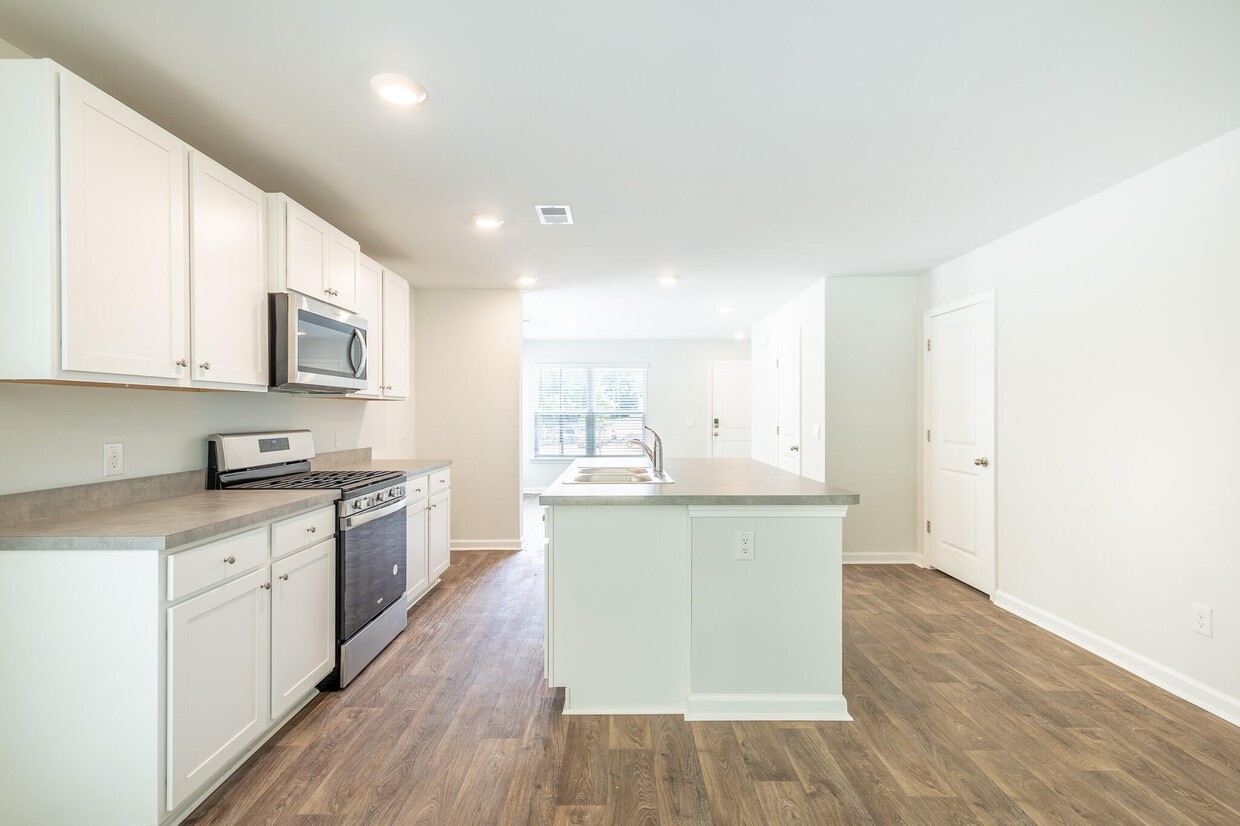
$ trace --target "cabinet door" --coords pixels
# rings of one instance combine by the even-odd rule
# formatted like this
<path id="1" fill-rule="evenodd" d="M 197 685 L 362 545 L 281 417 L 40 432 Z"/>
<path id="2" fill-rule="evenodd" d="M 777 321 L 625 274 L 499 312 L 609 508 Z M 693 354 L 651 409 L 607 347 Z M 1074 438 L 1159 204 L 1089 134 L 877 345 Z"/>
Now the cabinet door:
<path id="1" fill-rule="evenodd" d="M 385 270 L 383 276 L 383 309 L 384 395 L 393 398 L 408 398 L 410 385 L 409 366 L 410 316 L 409 283 L 395 274 Z"/>
<path id="2" fill-rule="evenodd" d="M 284 198 L 286 287 L 322 301 L 332 299 L 327 284 L 328 246 L 330 227 L 326 222 L 294 202 Z"/>
<path id="3" fill-rule="evenodd" d="M 329 231 L 329 246 L 327 280 L 327 286 L 331 293 L 324 300 L 355 313 L 358 308 L 358 273 L 360 254 L 359 243 L 333 228 Z"/>
<path id="4" fill-rule="evenodd" d="M 167 744 L 168 766 L 167 809 L 174 810 L 265 730 L 267 724 L 268 620 L 269 602 L 264 585 L 269 583 L 269 569 L 263 568 L 169 609 L 167 627 L 168 641 Z"/>
<path id="5" fill-rule="evenodd" d="M 335 663 L 335 540 L 328 539 L 272 564 L 271 650 L 271 719 L 277 719 L 333 670 Z"/>
<path id="6" fill-rule="evenodd" d="M 450 492 L 446 491 L 430 498 L 429 531 L 428 529 L 430 577 L 431 582 L 436 582 L 441 573 L 450 565 Z"/>
<path id="7" fill-rule="evenodd" d="M 186 215 L 186 147 L 181 141 L 86 82 L 66 73 L 61 75 L 61 218 L 63 223 L 62 312 L 63 369 L 162 378 L 188 378 Z"/>
<path id="8" fill-rule="evenodd" d="M 365 256 L 360 256 L 358 273 L 358 312 L 367 322 L 368 326 L 366 331 L 368 347 L 367 368 L 368 384 L 364 394 L 370 396 L 382 397 L 384 389 L 383 290 L 383 270 L 377 263 Z"/>
<path id="9" fill-rule="evenodd" d="M 424 499 L 410 504 L 407 509 L 407 601 L 411 606 L 430 586 L 428 543 L 428 519 L 429 513 L 428 500 Z"/>
<path id="10" fill-rule="evenodd" d="M 264 388 L 268 385 L 267 356 L 267 284 L 264 209 L 265 193 L 195 150 L 190 156 L 190 253 L 192 376 L 197 381 L 223 382 Z"/>

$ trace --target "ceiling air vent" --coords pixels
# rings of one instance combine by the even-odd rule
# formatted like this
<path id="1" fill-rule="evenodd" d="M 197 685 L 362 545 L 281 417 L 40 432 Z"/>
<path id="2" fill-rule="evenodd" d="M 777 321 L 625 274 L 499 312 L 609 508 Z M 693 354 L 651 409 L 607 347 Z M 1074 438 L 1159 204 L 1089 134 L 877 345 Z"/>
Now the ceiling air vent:
<path id="1" fill-rule="evenodd" d="M 538 205 L 536 208 L 539 218 L 541 224 L 548 225 L 553 225 L 558 224 L 565 225 L 573 223 L 570 207 L 566 205 Z"/>

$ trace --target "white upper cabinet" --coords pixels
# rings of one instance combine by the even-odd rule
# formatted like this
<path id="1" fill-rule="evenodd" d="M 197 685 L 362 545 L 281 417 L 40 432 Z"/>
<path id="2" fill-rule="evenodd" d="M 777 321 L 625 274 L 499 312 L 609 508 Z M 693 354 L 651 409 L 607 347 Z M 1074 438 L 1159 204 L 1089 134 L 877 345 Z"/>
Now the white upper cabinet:
<path id="1" fill-rule="evenodd" d="M 188 378 L 190 353 L 187 320 L 188 293 L 186 227 L 187 147 L 178 139 L 104 93 L 71 74 L 60 75 L 63 330 L 62 369 L 168 379 Z"/>
<path id="2" fill-rule="evenodd" d="M 264 192 L 195 150 L 190 156 L 190 208 L 192 377 L 196 382 L 238 385 L 248 389 L 266 389 L 268 382 L 268 314 Z"/>
<path id="3" fill-rule="evenodd" d="M 292 290 L 353 312 L 358 311 L 358 265 L 361 247 L 356 242 L 283 194 L 270 194 L 268 198 L 268 208 L 271 256 L 270 289 L 277 291 Z"/>
<path id="4" fill-rule="evenodd" d="M 327 280 L 327 288 L 330 292 L 330 302 L 339 306 L 356 312 L 358 308 L 358 272 L 360 255 L 360 244 L 333 227 L 329 234 Z"/>
<path id="5" fill-rule="evenodd" d="M 408 282 L 392 272 L 383 270 L 383 319 L 382 328 L 384 380 L 383 385 L 383 395 L 388 398 L 404 399 L 409 396 L 410 288 Z"/>
<path id="6" fill-rule="evenodd" d="M 367 322 L 368 361 L 367 366 L 368 384 L 366 390 L 356 395 L 379 398 L 383 396 L 384 383 L 383 304 L 383 270 L 380 265 L 364 255 L 359 258 L 358 277 L 358 312 Z"/>

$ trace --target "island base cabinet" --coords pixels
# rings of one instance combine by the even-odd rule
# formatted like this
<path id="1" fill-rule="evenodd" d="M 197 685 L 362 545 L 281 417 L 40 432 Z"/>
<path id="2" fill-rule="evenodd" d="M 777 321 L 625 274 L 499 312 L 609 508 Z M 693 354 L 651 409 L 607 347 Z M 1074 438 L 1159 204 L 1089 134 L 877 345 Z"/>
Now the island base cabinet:
<path id="1" fill-rule="evenodd" d="M 268 571 L 265 567 L 212 590 L 168 610 L 168 653 L 169 675 L 168 700 L 168 811 L 174 810 L 215 773 L 243 751 L 267 727 Z"/>
<path id="2" fill-rule="evenodd" d="M 565 687 L 565 714 L 649 713 L 684 713 L 689 678 L 689 558 L 685 548 L 687 521 L 685 508 L 660 506 L 567 506 L 549 508 L 550 550 L 547 575 L 549 586 L 548 662 L 555 685 Z"/>
<path id="3" fill-rule="evenodd" d="M 271 683 L 270 716 L 274 721 L 291 708 L 331 672 L 335 664 L 335 540 L 329 539 L 271 564 Z"/>
<path id="4" fill-rule="evenodd" d="M 686 719 L 781 719 L 850 720 L 842 692 L 842 598 L 841 561 L 842 519 L 799 516 L 790 508 L 787 513 L 736 507 L 695 514 L 691 508 L 690 533 L 692 580 L 690 693 L 686 711 Z M 737 551 L 738 535 L 752 535 L 752 558 L 741 559 Z"/>

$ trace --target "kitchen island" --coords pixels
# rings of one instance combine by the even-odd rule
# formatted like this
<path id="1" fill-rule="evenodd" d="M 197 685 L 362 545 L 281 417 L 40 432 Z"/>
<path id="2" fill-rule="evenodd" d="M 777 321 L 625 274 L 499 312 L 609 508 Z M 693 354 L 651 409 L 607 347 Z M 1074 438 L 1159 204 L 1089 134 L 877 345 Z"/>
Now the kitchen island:
<path id="1" fill-rule="evenodd" d="M 576 483 L 583 465 L 633 467 L 634 459 L 578 459 L 539 498 L 547 506 L 546 601 L 546 676 L 550 686 L 564 687 L 566 714 L 678 713 L 690 720 L 849 720 L 842 690 L 842 519 L 860 497 L 749 459 L 679 459 L 666 462 L 671 483 Z"/>

